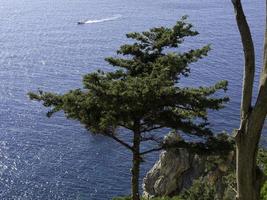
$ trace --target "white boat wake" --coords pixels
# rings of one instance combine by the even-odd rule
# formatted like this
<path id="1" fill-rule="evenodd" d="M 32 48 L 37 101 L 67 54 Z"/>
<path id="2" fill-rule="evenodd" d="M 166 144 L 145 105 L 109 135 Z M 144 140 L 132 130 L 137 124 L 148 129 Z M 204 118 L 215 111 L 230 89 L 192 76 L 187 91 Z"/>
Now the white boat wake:
<path id="1" fill-rule="evenodd" d="M 111 17 L 107 18 L 105 18 L 97 20 L 86 20 L 83 22 L 80 23 L 84 24 L 88 24 L 99 23 L 103 22 L 116 20 L 122 17 L 122 15 L 118 14 L 119 15 L 115 15 Z"/>

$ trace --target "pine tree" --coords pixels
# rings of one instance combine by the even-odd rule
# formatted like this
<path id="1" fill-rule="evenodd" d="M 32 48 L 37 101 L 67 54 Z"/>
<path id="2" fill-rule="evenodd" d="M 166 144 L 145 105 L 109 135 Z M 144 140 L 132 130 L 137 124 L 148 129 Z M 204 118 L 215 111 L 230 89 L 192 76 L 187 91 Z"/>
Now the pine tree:
<path id="1" fill-rule="evenodd" d="M 219 90 L 226 90 L 227 85 L 227 81 L 222 81 L 210 87 L 200 87 L 192 88 L 179 86 L 180 79 L 189 75 L 190 71 L 189 64 L 197 61 L 207 55 L 210 49 L 209 45 L 203 47 L 198 49 L 193 49 L 186 52 L 180 52 L 176 49 L 183 43 L 185 38 L 191 36 L 195 36 L 199 33 L 193 29 L 192 25 L 186 22 L 186 17 L 184 17 L 171 28 L 159 27 L 140 33 L 135 32 L 125 35 L 136 42 L 135 43 L 122 45 L 117 52 L 119 56 L 106 58 L 107 62 L 116 68 L 111 72 L 105 72 L 100 70 L 96 72 L 85 75 L 83 81 L 84 88 L 72 90 L 64 94 L 58 94 L 47 92 L 29 93 L 30 98 L 38 101 L 42 101 L 44 106 L 51 107 L 51 111 L 46 115 L 50 116 L 57 111 L 64 111 L 66 117 L 72 119 L 80 121 L 91 133 L 104 135 L 114 140 L 125 147 L 132 152 L 132 194 L 133 200 L 139 200 L 139 172 L 140 166 L 143 156 L 151 152 L 160 150 L 164 148 L 155 129 L 169 128 L 180 131 L 184 133 L 207 139 L 212 137 L 213 133 L 209 127 L 207 115 L 208 109 L 217 110 L 221 109 L 226 101 L 228 101 L 228 97 L 217 98 L 213 95 Z M 141 145 L 149 141 L 155 141 L 157 145 L 151 149 L 141 151 Z M 126 141 L 121 136 L 118 128 L 124 128 L 130 131 L 127 140 L 131 139 L 132 143 Z"/>

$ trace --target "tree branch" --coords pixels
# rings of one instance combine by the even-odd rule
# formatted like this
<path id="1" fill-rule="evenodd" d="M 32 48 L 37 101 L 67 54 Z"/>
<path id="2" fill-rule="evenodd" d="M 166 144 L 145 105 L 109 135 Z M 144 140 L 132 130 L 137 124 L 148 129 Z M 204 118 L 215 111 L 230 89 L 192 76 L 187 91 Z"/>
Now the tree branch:
<path id="1" fill-rule="evenodd" d="M 263 65 L 261 74 L 260 78 L 259 91 L 255 105 L 253 112 L 254 126 L 260 131 L 264 123 L 267 113 L 267 15 L 266 13 L 265 30 L 265 34 L 263 54 Z M 266 7 L 267 5 L 267 0 L 266 2 Z M 267 14 L 267 9 L 266 12 Z"/>
<path id="2" fill-rule="evenodd" d="M 112 134 L 106 133 L 105 134 L 106 136 L 111 138 L 125 147 L 133 152 L 134 152 L 134 150 L 132 146 L 131 146 L 127 143 L 121 140 Z"/>
<path id="3" fill-rule="evenodd" d="M 132 127 L 130 127 L 124 124 L 120 123 L 117 125 L 126 129 L 132 130 Z"/>
<path id="4" fill-rule="evenodd" d="M 157 147 L 159 148 L 154 148 L 140 153 L 140 156 L 153 152 L 163 150 L 163 147 Z"/>
<path id="5" fill-rule="evenodd" d="M 149 131 L 160 129 L 164 127 L 165 126 L 155 126 L 155 127 L 144 129 L 143 128 L 142 132 L 151 132 Z"/>
<path id="6" fill-rule="evenodd" d="M 263 77 L 262 76 L 265 74 L 267 74 L 267 14 L 266 14 L 265 29 L 265 36 L 264 43 L 264 47 L 263 52 L 264 50 L 263 55 L 263 69 L 261 74 L 261 82 L 265 80 L 262 80 Z M 266 13 L 267 13 L 267 6 L 266 8 Z M 266 2 L 266 7 L 267 5 L 267 0 Z"/>
<path id="7" fill-rule="evenodd" d="M 254 106 L 258 109 L 256 110 L 262 111 L 262 114 L 265 119 L 267 112 L 267 14 L 266 15 L 265 36 L 264 47 L 263 64 L 263 68 L 261 73 L 259 89 L 259 93 L 257 99 L 256 105 Z M 267 5 L 267 0 L 266 2 L 266 7 Z M 266 12 L 267 13 L 267 9 Z"/>
<path id="8" fill-rule="evenodd" d="M 159 144 L 163 141 L 162 140 L 161 138 L 156 138 L 155 136 L 151 135 L 149 136 L 142 136 L 141 141 L 143 142 L 147 141 L 151 141 L 155 142 Z"/>
<path id="9" fill-rule="evenodd" d="M 254 46 L 249 26 L 246 19 L 242 6 L 241 0 L 232 0 L 233 5 L 235 10 L 236 18 L 236 20 L 240 34 L 242 42 L 244 53 L 245 63 L 243 79 L 243 89 L 242 93 L 241 112 L 241 119 L 245 119 L 250 111 L 252 98 L 255 69 L 255 57 Z"/>
<path id="10" fill-rule="evenodd" d="M 175 107 L 183 110 L 196 112 L 197 111 L 191 108 L 185 107 L 184 107 L 177 105 Z"/>

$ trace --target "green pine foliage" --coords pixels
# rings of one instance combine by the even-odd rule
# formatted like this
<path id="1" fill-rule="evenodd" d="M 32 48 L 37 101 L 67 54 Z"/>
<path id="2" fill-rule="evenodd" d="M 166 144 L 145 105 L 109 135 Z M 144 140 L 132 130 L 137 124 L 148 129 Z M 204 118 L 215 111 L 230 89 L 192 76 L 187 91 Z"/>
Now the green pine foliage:
<path id="1" fill-rule="evenodd" d="M 197 36 L 198 32 L 194 30 L 192 25 L 186 22 L 186 17 L 184 17 L 171 28 L 160 27 L 151 29 L 147 31 L 139 33 L 130 33 L 125 36 L 135 42 L 123 45 L 117 50 L 118 56 L 106 58 L 107 62 L 114 67 L 114 71 L 110 72 L 99 70 L 96 72 L 85 75 L 83 79 L 84 88 L 72 90 L 64 94 L 59 94 L 48 92 L 29 93 L 30 98 L 34 100 L 41 101 L 45 107 L 50 107 L 51 109 L 47 114 L 49 118 L 54 113 L 63 110 L 67 118 L 77 120 L 87 128 L 91 133 L 104 135 L 113 139 L 131 151 L 135 155 L 134 160 L 139 159 L 145 154 L 162 149 L 161 143 L 159 138 L 153 130 L 164 128 L 164 127 L 179 130 L 184 133 L 201 137 L 208 138 L 212 137 L 213 133 L 208 126 L 208 110 L 220 110 L 229 99 L 227 97 L 217 98 L 214 94 L 220 90 L 225 91 L 227 88 L 227 81 L 221 81 L 209 87 L 182 87 L 179 83 L 181 78 L 189 76 L 190 72 L 190 64 L 199 60 L 206 56 L 210 50 L 210 46 L 208 45 L 198 49 L 192 49 L 186 52 L 181 52 L 177 50 L 187 37 Z M 121 138 L 118 128 L 130 129 L 129 136 L 134 144 L 128 143 Z M 157 146 L 141 153 L 140 148 L 141 144 L 148 141 L 157 141 Z M 139 174 L 139 170 L 136 168 L 134 174 Z M 138 167 L 140 162 L 136 163 Z"/>

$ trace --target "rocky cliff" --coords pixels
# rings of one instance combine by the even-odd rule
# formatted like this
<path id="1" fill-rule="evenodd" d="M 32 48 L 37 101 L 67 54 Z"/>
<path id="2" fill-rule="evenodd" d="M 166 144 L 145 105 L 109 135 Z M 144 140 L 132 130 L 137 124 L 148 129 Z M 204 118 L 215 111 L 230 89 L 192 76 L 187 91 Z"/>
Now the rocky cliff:
<path id="1" fill-rule="evenodd" d="M 211 157 L 205 156 L 201 156 L 190 152 L 186 149 L 176 148 L 172 148 L 162 152 L 159 159 L 145 177 L 143 183 L 144 196 L 148 198 L 152 197 L 163 196 L 172 196 L 178 194 L 183 190 L 189 188 L 192 184 L 194 179 L 201 177 L 203 177 L 207 179 L 209 183 L 216 185 L 217 190 L 219 194 L 217 195 L 222 195 L 224 191 L 224 187 L 222 183 L 222 177 L 229 168 L 233 160 L 233 154 L 229 155 L 227 160 L 218 162 L 209 169 L 207 168 L 210 164 Z M 165 138 L 165 143 L 175 142 L 181 140 L 178 134 L 174 133 L 169 133 Z"/>

